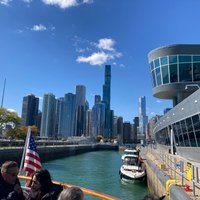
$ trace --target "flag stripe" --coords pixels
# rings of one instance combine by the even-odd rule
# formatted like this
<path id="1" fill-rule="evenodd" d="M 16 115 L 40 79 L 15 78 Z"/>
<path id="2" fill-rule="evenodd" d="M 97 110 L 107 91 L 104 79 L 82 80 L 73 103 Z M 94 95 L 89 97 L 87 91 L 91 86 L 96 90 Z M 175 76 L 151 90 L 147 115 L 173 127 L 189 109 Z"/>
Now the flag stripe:
<path id="1" fill-rule="evenodd" d="M 28 174 L 30 177 L 32 173 L 41 169 L 42 167 L 39 155 L 37 152 L 37 150 L 35 142 L 33 137 L 30 131 L 29 137 L 27 142 L 27 146 L 26 148 L 24 164 L 23 169 L 24 171 L 28 172 Z"/>

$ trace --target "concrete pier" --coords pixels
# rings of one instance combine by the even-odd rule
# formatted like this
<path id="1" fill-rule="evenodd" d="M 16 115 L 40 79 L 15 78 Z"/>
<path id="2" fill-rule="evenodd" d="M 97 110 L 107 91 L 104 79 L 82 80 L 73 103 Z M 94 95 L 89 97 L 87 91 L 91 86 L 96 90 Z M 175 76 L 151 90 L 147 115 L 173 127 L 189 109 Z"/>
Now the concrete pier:
<path id="1" fill-rule="evenodd" d="M 40 156 L 40 158 L 42 162 L 44 161 L 51 160 L 55 159 L 69 156 L 82 153 L 93 151 L 104 150 L 118 150 L 118 145 L 97 144 L 87 144 L 89 145 L 83 144 L 85 145 L 75 145 L 51 146 L 47 146 L 37 147 L 38 152 Z M 20 164 L 23 152 L 23 147 L 18 147 L 14 148 L 10 147 L 11 148 L 0 148 L 0 163 L 2 163 L 7 160 L 13 160 L 17 162 Z"/>
<path id="2" fill-rule="evenodd" d="M 165 155 L 157 149 L 153 149 L 146 147 L 141 147 L 140 150 L 141 150 L 140 154 L 144 160 L 145 165 L 146 167 L 147 177 L 147 181 L 148 187 L 151 193 L 161 196 L 166 195 L 165 200 L 200 200 L 200 190 L 197 188 L 192 188 L 192 186 L 194 183 L 193 181 L 183 180 L 183 176 L 181 175 L 179 167 L 176 167 L 176 165 L 180 161 L 180 157 L 178 155 Z M 164 163 L 162 159 L 159 159 L 161 155 L 164 159 L 168 161 Z M 185 190 L 185 185 L 189 186 L 191 190 Z M 170 156 L 172 160 L 168 159 L 165 159 Z M 174 171 L 173 166 L 175 166 L 175 169 Z M 194 193 L 194 189 L 195 189 L 195 196 Z M 176 162 L 173 161 L 175 160 Z"/>

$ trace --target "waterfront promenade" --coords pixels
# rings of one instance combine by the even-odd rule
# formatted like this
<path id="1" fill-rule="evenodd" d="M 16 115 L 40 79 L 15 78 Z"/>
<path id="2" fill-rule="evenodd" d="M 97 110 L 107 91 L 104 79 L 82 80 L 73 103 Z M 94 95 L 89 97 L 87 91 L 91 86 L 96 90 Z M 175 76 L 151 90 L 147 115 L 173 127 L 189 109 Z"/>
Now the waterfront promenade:
<path id="1" fill-rule="evenodd" d="M 147 176 L 148 186 L 151 192 L 158 194 L 159 196 L 166 195 L 166 199 L 177 200 L 190 200 L 188 199 L 196 200 L 200 200 L 200 181 L 199 183 L 200 164 L 191 160 L 186 159 L 180 156 L 162 152 L 160 149 L 153 148 L 153 146 L 141 147 L 141 154 L 143 158 L 146 165 L 147 171 Z"/>

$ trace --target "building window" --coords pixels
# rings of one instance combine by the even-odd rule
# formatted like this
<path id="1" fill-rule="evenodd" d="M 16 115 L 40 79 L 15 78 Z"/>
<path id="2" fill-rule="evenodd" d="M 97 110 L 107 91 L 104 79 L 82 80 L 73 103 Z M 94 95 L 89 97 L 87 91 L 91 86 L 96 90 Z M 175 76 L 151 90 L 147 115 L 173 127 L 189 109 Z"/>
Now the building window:
<path id="1" fill-rule="evenodd" d="M 199 56 L 195 55 L 193 57 L 193 62 L 200 62 L 200 56 L 198 55 Z"/>
<path id="2" fill-rule="evenodd" d="M 181 120 L 183 121 L 180 121 L 182 132 L 184 140 L 185 146 L 190 146 L 189 138 L 188 133 L 186 127 L 185 120 Z"/>
<path id="3" fill-rule="evenodd" d="M 200 128 L 200 124 L 199 115 L 194 115 L 193 117 L 192 115 L 192 120 L 195 134 L 194 132 L 194 134 L 196 139 L 197 145 L 198 146 L 199 146 L 198 143 L 199 145 L 200 134 L 199 136 Z"/>
<path id="4" fill-rule="evenodd" d="M 153 87 L 156 87 L 156 82 L 155 71 L 156 70 L 152 71 L 152 81 Z"/>
<path id="5" fill-rule="evenodd" d="M 158 59 L 154 60 L 155 69 L 156 68 L 160 66 L 160 62 L 159 59 Z"/>
<path id="6" fill-rule="evenodd" d="M 190 117 L 186 119 L 186 128 L 187 128 L 190 141 L 192 147 L 196 147 L 197 146 L 196 139 L 194 132 L 191 118 Z"/>
<path id="7" fill-rule="evenodd" d="M 200 63 L 193 63 L 193 81 L 200 81 Z"/>
<path id="8" fill-rule="evenodd" d="M 161 65 L 167 65 L 168 63 L 168 57 L 166 56 L 164 57 L 162 57 L 161 60 Z"/>
<path id="9" fill-rule="evenodd" d="M 154 68 L 154 63 L 153 60 L 150 64 L 151 68 L 152 71 Z"/>
<path id="10" fill-rule="evenodd" d="M 179 58 L 179 63 L 191 63 L 192 61 L 191 57 L 192 58 L 193 57 L 189 56 L 184 56 L 180 55 Z"/>
<path id="11" fill-rule="evenodd" d="M 165 84 L 169 83 L 169 78 L 168 65 L 164 65 L 166 66 L 162 66 L 161 70 L 162 69 L 163 85 L 164 84 Z"/>
<path id="12" fill-rule="evenodd" d="M 182 64 L 179 64 L 179 78 L 180 82 L 187 82 L 192 81 L 192 68 L 190 63 L 186 63 Z"/>
<path id="13" fill-rule="evenodd" d="M 173 64 L 177 63 L 177 56 L 169 56 L 169 64 Z"/>
<path id="14" fill-rule="evenodd" d="M 178 81 L 177 68 L 177 64 L 173 64 L 171 65 L 170 66 L 170 82 L 173 83 Z"/>
<path id="15" fill-rule="evenodd" d="M 161 77 L 160 68 L 156 68 L 156 76 L 157 82 L 157 86 L 161 85 Z"/>

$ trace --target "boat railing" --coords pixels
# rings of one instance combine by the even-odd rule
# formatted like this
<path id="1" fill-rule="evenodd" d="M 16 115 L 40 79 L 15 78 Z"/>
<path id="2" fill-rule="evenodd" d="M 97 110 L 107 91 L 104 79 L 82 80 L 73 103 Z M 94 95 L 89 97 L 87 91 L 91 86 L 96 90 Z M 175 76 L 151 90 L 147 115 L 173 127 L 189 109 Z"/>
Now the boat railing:
<path id="1" fill-rule="evenodd" d="M 84 193 L 85 194 L 93 196 L 101 199 L 108 200 L 120 200 L 119 198 L 115 197 L 114 197 L 110 195 L 95 191 L 95 190 L 88 189 L 83 187 L 77 186 L 80 188 L 81 188 Z M 52 182 L 58 185 L 60 185 L 64 188 L 68 188 L 74 186 L 76 186 L 71 184 L 70 184 L 57 181 L 54 181 Z M 31 180 L 31 177 L 20 175 L 18 175 L 18 177 L 20 180 L 29 181 Z M 28 193 L 28 188 L 26 192 Z"/>

